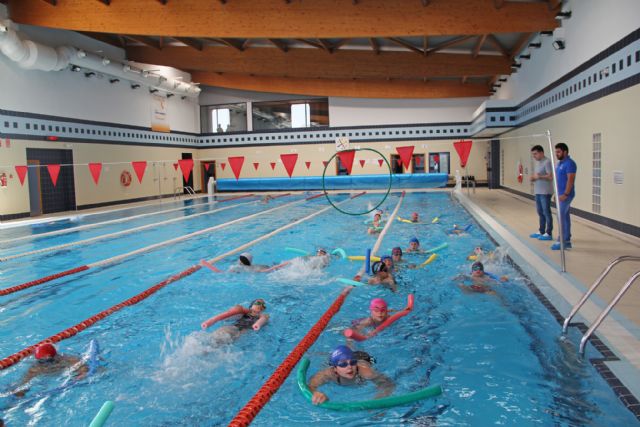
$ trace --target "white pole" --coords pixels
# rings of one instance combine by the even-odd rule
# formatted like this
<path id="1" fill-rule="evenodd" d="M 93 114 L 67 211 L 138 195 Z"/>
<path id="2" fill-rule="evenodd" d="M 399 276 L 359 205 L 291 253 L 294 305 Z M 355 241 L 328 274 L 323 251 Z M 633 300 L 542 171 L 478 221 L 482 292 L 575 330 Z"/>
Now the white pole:
<path id="1" fill-rule="evenodd" d="M 555 152 L 552 141 L 551 136 L 550 130 L 547 130 L 546 133 L 549 145 L 550 157 L 551 162 L 552 166 L 553 182 L 553 187 L 556 203 L 556 207 L 559 237 L 561 257 L 561 271 L 566 273 L 565 247 L 565 243 L 563 237 L 563 230 L 562 217 L 560 209 L 560 203 L 558 190 L 557 185 L 557 179 L 555 161 Z"/>

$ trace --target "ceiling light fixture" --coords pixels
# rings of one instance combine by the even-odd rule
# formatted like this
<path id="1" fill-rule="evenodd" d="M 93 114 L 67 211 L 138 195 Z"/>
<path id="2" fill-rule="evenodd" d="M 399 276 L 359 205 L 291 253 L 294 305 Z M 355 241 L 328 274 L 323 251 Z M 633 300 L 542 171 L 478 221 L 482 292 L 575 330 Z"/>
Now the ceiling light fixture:
<path id="1" fill-rule="evenodd" d="M 131 84 L 131 89 L 135 89 L 134 90 L 140 87 L 140 84 Z"/>
<path id="2" fill-rule="evenodd" d="M 558 12 L 555 17 L 557 19 L 567 19 L 571 18 L 572 14 L 572 12 L 570 11 L 560 11 L 562 12 Z"/>
<path id="3" fill-rule="evenodd" d="M 541 43 L 539 42 L 535 43 L 529 43 L 528 47 L 531 48 L 539 48 L 541 47 Z"/>
<path id="4" fill-rule="evenodd" d="M 120 82 L 120 80 L 116 78 L 112 78 L 114 79 L 109 79 L 109 82 L 112 84 Z"/>

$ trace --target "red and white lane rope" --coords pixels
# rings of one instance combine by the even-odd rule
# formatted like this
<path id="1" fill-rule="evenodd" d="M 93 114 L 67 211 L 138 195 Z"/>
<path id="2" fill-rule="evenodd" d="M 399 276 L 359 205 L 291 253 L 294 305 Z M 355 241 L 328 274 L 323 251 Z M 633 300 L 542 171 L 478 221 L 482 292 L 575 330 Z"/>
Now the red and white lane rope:
<path id="1" fill-rule="evenodd" d="M 0 241 L 0 245 L 3 245 L 31 239 L 35 239 L 65 234 L 102 226 L 130 221 L 136 219 L 162 214 L 167 213 L 220 203 L 247 197 L 258 197 L 252 194 L 235 197 L 218 201 L 214 201 L 200 204 L 187 206 L 148 213 L 136 215 L 128 217 L 88 224 L 44 233 L 28 235 Z M 115 211 L 108 211 L 104 213 L 110 213 Z M 126 208 L 121 210 L 129 209 L 131 208 Z"/>
<path id="2" fill-rule="evenodd" d="M 0 371 L 16 364 L 33 353 L 40 344 L 47 342 L 56 343 L 71 337 L 75 335 L 117 311 L 128 306 L 134 305 L 148 297 L 169 284 L 188 276 L 201 269 L 202 265 L 193 265 L 185 270 L 172 276 L 144 291 L 87 319 L 83 321 L 22 350 L 0 360 Z M 322 209 L 296 221 L 298 224 L 332 208 L 333 207 L 329 206 Z M 291 227 L 290 223 L 268 234 L 272 236 Z M 341 203 L 347 202 L 358 196 L 354 196 L 342 202 Z M 254 239 L 253 244 L 257 243 L 264 239 Z M 233 253 L 238 252 L 234 250 L 228 253 Z M 217 261 L 222 258 L 216 256 Z M 248 247 L 246 243 L 243 248 Z"/>
<path id="3" fill-rule="evenodd" d="M 241 222 L 281 209 L 304 202 L 306 200 L 298 200 L 283 205 L 241 218 L 191 233 L 179 237 L 154 244 L 123 254 L 85 265 L 44 277 L 25 283 L 0 290 L 0 296 L 6 295 L 48 282 L 61 277 L 67 276 L 96 267 L 100 267 L 115 263 L 124 259 L 165 246 L 189 239 L 193 237 L 214 231 Z"/>

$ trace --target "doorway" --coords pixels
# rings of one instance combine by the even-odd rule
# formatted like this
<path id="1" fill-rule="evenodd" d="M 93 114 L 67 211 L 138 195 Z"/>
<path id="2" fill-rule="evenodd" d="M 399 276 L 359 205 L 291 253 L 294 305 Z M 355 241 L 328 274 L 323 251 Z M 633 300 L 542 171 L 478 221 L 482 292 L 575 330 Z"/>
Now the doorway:
<path id="1" fill-rule="evenodd" d="M 217 177 L 215 172 L 216 168 L 215 161 L 203 161 L 201 164 L 201 187 L 203 193 L 208 191 L 208 184 L 209 178 L 213 177 L 215 183 Z"/>
<path id="2" fill-rule="evenodd" d="M 40 183 L 40 161 L 36 160 L 28 160 L 28 183 L 29 189 L 30 211 L 30 216 L 38 216 L 42 214 L 42 201 Z"/>
<path id="3" fill-rule="evenodd" d="M 395 154 L 391 154 L 390 160 L 391 164 L 392 172 L 394 174 L 402 174 L 404 173 L 404 169 L 399 155 Z"/>
<path id="4" fill-rule="evenodd" d="M 75 190 L 72 150 L 54 149 L 39 149 L 27 148 L 27 163 L 34 166 L 29 168 L 29 181 L 30 209 L 35 215 L 74 210 L 76 209 Z M 55 187 L 46 166 L 56 164 L 61 166 Z"/>
<path id="5" fill-rule="evenodd" d="M 187 186 L 191 187 L 192 190 L 193 188 L 193 180 L 194 170 L 192 170 L 188 180 L 186 182 L 183 175 L 182 179 L 183 183 L 183 187 L 187 187 Z M 182 159 L 192 159 L 192 153 L 182 153 Z M 185 189 L 187 188 L 183 188 L 183 193 L 185 194 L 189 194 L 189 192 Z"/>

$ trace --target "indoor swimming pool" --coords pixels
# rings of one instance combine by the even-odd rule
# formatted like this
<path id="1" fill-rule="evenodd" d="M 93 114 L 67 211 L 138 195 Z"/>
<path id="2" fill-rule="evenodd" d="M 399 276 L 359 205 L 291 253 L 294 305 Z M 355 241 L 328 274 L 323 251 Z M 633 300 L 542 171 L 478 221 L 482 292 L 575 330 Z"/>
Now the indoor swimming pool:
<path id="1" fill-rule="evenodd" d="M 106 399 L 116 403 L 108 425 L 164 426 L 227 425 L 323 314 L 346 286 L 335 279 L 352 279 L 363 264 L 334 255 L 326 269 L 298 256 L 300 251 L 343 249 L 347 255 L 364 255 L 379 237 L 367 233 L 366 215 L 345 215 L 332 208 L 323 197 L 292 193 L 266 202 L 259 197 L 241 197 L 220 204 L 206 197 L 48 223 L 0 230 L 0 289 L 11 288 L 83 266 L 92 267 L 0 296 L 0 356 L 2 360 L 168 280 L 168 284 L 142 300 L 113 312 L 56 345 L 61 354 L 83 355 L 93 339 L 100 347 L 99 367 L 89 376 L 70 385 L 69 374 L 34 379 L 23 399 L 11 393 L 34 360 L 31 356 L 0 370 L 0 416 L 8 426 L 87 426 Z M 403 309 L 410 293 L 416 298 L 413 311 L 375 337 L 353 345 L 375 357 L 374 368 L 394 380 L 396 394 L 408 393 L 433 384 L 442 384 L 442 396 L 388 409 L 337 413 L 308 403 L 297 386 L 295 369 L 252 423 L 261 426 L 317 425 L 516 426 L 630 426 L 639 424 L 588 360 L 577 355 L 578 330 L 562 341 L 557 320 L 529 289 L 532 284 L 510 260 L 506 249 L 498 247 L 448 191 L 391 193 L 380 207 L 387 218 L 399 204 L 398 215 L 405 219 L 417 211 L 422 221 L 416 224 L 392 220 L 377 255 L 389 254 L 397 245 L 406 252 L 396 273 L 397 293 L 381 286 L 364 285 L 354 288 L 322 334 L 304 355 L 310 360 L 309 376 L 326 367 L 330 352 L 345 341 L 343 330 L 367 315 L 371 298 L 384 298 L 392 309 Z M 258 332 L 248 331 L 231 344 L 215 344 L 210 336 L 220 325 L 201 331 L 201 322 L 238 304 L 247 305 L 257 298 L 264 298 L 271 321 Z M 473 263 L 468 258 L 477 246 L 494 255 L 485 263 L 485 271 L 509 280 L 491 284 L 492 293 L 465 292 L 461 286 Z M 331 194 L 331 200 L 346 212 L 357 213 L 372 209 L 384 194 Z M 376 388 L 369 384 L 358 387 L 322 386 L 331 401 L 371 400 Z M 288 266 L 270 273 L 227 273 L 242 252 L 251 252 L 255 264 L 274 265 L 290 259 Z M 417 237 L 426 253 L 406 253 L 411 238 Z M 197 267 L 201 260 L 222 258 L 214 263 L 223 273 Z M 429 249 L 439 247 L 435 260 L 414 270 L 430 256 Z M 124 216 L 137 217 L 129 221 L 112 222 Z M 181 236 L 211 229 L 180 241 Z M 456 224 L 464 233 L 450 233 Z M 127 252 L 133 255 L 111 260 Z"/>

